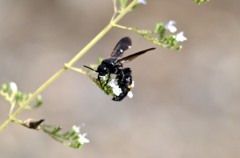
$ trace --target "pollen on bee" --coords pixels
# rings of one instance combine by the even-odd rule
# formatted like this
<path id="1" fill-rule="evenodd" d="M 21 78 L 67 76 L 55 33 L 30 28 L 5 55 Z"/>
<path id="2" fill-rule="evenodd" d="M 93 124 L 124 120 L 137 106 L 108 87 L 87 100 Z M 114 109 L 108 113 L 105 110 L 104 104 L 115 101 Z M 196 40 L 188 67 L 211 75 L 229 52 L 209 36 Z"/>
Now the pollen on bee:
<path id="1" fill-rule="evenodd" d="M 129 89 L 133 88 L 133 87 L 130 83 L 128 86 Z"/>

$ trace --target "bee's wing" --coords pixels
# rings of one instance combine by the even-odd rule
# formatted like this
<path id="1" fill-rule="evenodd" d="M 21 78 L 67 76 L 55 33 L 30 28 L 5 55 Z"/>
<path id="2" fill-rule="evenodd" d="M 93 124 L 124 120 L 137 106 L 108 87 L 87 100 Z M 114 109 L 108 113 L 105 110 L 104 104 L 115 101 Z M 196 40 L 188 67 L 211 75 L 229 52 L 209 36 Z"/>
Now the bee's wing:
<path id="1" fill-rule="evenodd" d="M 132 43 L 130 38 L 128 37 L 123 37 L 117 44 L 110 55 L 110 57 L 114 58 L 118 58 L 122 56 L 124 52 L 125 51 L 131 47 Z"/>
<path id="2" fill-rule="evenodd" d="M 143 50 L 128 56 L 122 58 L 118 60 L 118 62 L 123 63 L 128 62 L 143 54 L 149 51 L 156 49 L 157 48 L 148 48 L 150 49 Z"/>

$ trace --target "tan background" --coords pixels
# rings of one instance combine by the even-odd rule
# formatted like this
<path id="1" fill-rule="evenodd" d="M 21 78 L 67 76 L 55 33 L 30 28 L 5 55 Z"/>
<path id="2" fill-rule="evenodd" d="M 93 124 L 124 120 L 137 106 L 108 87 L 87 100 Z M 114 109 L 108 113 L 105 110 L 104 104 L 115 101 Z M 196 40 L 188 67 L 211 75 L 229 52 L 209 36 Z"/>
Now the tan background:
<path id="1" fill-rule="evenodd" d="M 25 158 L 29 157 L 40 158 L 44 157 L 101 158 L 240 158 L 240 74 L 240 56 L 239 49 L 240 33 L 239 29 L 240 23 L 240 0 L 213 0 L 209 3 L 201 6 L 196 5 L 190 0 L 181 1 L 175 0 L 149 0 L 148 5 L 143 6 L 123 19 L 120 24 L 142 28 L 150 28 L 158 21 L 166 22 L 170 20 L 176 20 L 179 31 L 184 30 L 188 40 L 180 53 L 160 48 L 128 64 L 133 70 L 133 74 L 136 85 L 133 90 L 134 98 L 125 100 L 119 103 L 113 101 L 103 93 L 87 78 L 75 72 L 68 71 L 43 92 L 44 104 L 40 109 L 33 111 L 27 111 L 20 115 L 20 119 L 33 118 L 45 118 L 48 123 L 59 124 L 66 128 L 70 128 L 74 124 L 78 125 L 87 124 L 81 129 L 87 133 L 91 143 L 78 150 L 70 149 L 54 141 L 44 134 L 30 130 L 11 124 L 0 135 L 0 153 L 3 158 Z M 21 91 L 32 92 L 58 70 L 94 37 L 108 22 L 112 14 L 112 0 L 105 0 L 0 0 L 0 84 L 15 80 Z M 150 42 L 146 41 L 136 34 L 124 30 L 113 29 L 75 65 L 81 68 L 83 64 L 94 63 L 98 56 L 106 57 L 120 38 L 124 36 L 130 36 L 133 41 L 133 48 L 125 55 L 153 46 Z M 9 106 L 0 98 L 0 121 L 3 122 L 6 118 Z"/>

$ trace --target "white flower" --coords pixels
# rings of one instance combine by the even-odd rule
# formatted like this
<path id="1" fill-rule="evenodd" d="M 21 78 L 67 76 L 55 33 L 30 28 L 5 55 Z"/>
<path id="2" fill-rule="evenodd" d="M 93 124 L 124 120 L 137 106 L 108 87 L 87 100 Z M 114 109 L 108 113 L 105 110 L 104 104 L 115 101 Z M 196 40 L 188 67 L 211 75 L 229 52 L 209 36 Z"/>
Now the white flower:
<path id="1" fill-rule="evenodd" d="M 86 138 L 87 133 L 86 135 L 86 133 L 82 134 L 79 134 L 79 137 L 78 142 L 81 144 L 89 143 L 90 141 L 90 140 Z"/>
<path id="2" fill-rule="evenodd" d="M 75 124 L 72 128 L 72 130 L 76 132 L 76 133 L 80 133 L 80 127 L 79 126 L 75 126 Z"/>
<path id="3" fill-rule="evenodd" d="M 119 96 L 122 92 L 122 90 L 118 87 L 120 86 L 115 86 L 117 87 L 113 87 L 113 93 L 117 96 Z"/>
<path id="4" fill-rule="evenodd" d="M 175 25 L 175 21 L 170 20 L 165 26 L 165 29 L 169 30 L 171 33 L 175 33 L 177 30 L 177 28 L 173 25 Z M 176 41 L 181 42 L 183 42 L 188 39 L 184 36 L 184 32 L 180 32 L 175 35 L 174 36 L 176 40 Z"/>
<path id="5" fill-rule="evenodd" d="M 111 87 L 115 87 L 116 85 L 116 81 L 117 80 L 113 79 L 112 80 L 108 82 L 108 85 Z"/>
<path id="6" fill-rule="evenodd" d="M 129 91 L 127 95 L 129 98 L 133 98 L 133 94 L 132 91 Z"/>
<path id="7" fill-rule="evenodd" d="M 175 33 L 177 30 L 177 28 L 173 25 L 175 25 L 175 21 L 170 20 L 165 26 L 165 29 L 169 30 L 171 33 Z"/>
<path id="8" fill-rule="evenodd" d="M 188 39 L 184 36 L 184 32 L 179 32 L 179 33 L 175 35 L 175 39 L 179 42 L 183 42 Z"/>
<path id="9" fill-rule="evenodd" d="M 111 88 L 112 86 L 112 90 L 115 95 L 118 96 L 122 93 L 122 91 L 119 87 L 119 84 L 118 86 L 116 80 L 112 79 L 108 84 Z"/>
<path id="10" fill-rule="evenodd" d="M 138 0 L 138 3 L 146 5 L 147 4 L 146 0 Z"/>
<path id="11" fill-rule="evenodd" d="M 17 86 L 15 82 L 10 82 L 10 84 L 9 84 L 12 92 L 17 92 L 18 90 Z"/>
<path id="12" fill-rule="evenodd" d="M 86 135 L 86 133 L 80 134 L 80 127 L 75 125 L 72 127 L 72 130 L 78 134 L 78 140 L 77 140 L 80 144 L 89 143 L 90 142 L 89 139 L 86 138 L 87 133 Z"/>

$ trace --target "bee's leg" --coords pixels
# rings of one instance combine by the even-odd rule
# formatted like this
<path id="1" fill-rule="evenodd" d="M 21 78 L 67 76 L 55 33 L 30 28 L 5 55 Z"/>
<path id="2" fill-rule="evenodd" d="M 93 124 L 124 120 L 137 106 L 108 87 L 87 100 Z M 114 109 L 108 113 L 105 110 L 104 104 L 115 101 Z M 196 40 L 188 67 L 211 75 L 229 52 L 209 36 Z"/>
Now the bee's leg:
<path id="1" fill-rule="evenodd" d="M 99 83 L 101 86 L 102 88 L 102 84 L 99 74 L 97 79 Z"/>
<path id="2" fill-rule="evenodd" d="M 110 72 L 107 77 L 106 83 L 104 84 L 103 88 L 107 85 L 111 77 L 110 74 L 111 76 Z"/>

